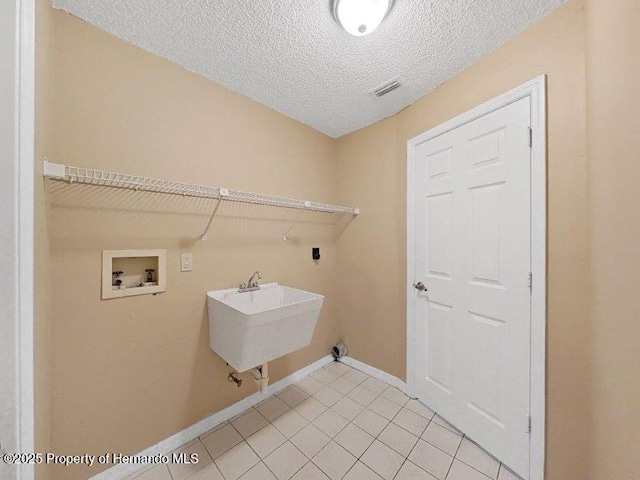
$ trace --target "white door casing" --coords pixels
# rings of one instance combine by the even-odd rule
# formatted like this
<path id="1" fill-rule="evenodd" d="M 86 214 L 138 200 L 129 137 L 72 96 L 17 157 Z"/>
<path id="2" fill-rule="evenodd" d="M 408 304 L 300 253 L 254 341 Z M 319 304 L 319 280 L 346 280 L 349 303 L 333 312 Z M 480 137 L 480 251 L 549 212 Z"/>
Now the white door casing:
<path id="1" fill-rule="evenodd" d="M 3 201 L 3 215 L 0 222 L 1 265 L 5 266 L 0 291 L 0 408 L 0 441 L 7 452 L 34 453 L 33 285 L 34 147 L 35 39 L 35 0 L 19 0 L 15 2 L 3 2 L 0 8 L 0 56 L 3 60 L 0 75 L 0 148 L 4 175 L 0 181 Z M 34 465 L 26 463 L 10 465 L 0 461 L 0 478 L 13 478 L 29 480 L 34 478 Z"/>
<path id="2" fill-rule="evenodd" d="M 16 248 L 15 242 L 17 230 L 16 186 L 17 153 L 15 120 L 16 116 L 16 63 L 17 41 L 16 28 L 17 6 L 15 2 L 3 2 L 0 6 L 0 61 L 3 66 L 0 70 L 0 124 L 0 158 L 7 160 L 3 167 L 4 174 L 0 178 L 0 202 L 3 206 L 3 213 L 0 217 L 0 263 L 4 271 L 0 279 L 0 344 L 0 447 L 5 450 L 14 451 L 17 445 L 17 392 L 16 331 L 17 327 L 16 316 L 17 294 L 15 286 L 17 281 Z M 16 472 L 16 466 L 6 464 L 0 459 L 0 478 L 8 478 Z"/>
<path id="3" fill-rule="evenodd" d="M 408 390 L 526 478 L 542 479 L 544 470 L 544 231 L 545 206 L 544 142 L 533 148 L 544 132 L 544 76 L 532 81 L 437 128 L 409 141 L 408 190 Z M 429 291 L 422 293 L 411 288 L 411 283 L 422 281 Z M 530 437 L 528 430 L 530 413 L 534 422 Z M 537 280 L 529 290 L 530 271 Z"/>

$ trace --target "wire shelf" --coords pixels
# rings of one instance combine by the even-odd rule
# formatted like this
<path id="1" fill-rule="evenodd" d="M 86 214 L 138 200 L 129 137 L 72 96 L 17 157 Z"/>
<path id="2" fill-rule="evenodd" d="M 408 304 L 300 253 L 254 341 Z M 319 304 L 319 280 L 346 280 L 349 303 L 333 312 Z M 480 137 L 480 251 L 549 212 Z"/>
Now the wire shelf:
<path id="1" fill-rule="evenodd" d="M 87 168 L 62 165 L 44 160 L 44 176 L 56 180 L 74 183 L 135 190 L 149 192 L 160 193 L 202 198 L 207 198 L 261 205 L 321 212 L 358 215 L 361 213 L 360 209 L 317 202 L 300 200 L 284 197 L 245 192 L 226 188 L 190 184 L 147 177 Z"/>

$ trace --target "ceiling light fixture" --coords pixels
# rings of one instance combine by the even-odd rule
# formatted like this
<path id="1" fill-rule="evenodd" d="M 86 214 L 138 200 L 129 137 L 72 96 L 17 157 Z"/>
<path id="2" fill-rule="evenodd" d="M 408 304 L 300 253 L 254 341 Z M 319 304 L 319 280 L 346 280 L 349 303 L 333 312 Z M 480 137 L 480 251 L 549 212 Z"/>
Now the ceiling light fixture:
<path id="1" fill-rule="evenodd" d="M 337 22 L 350 34 L 356 36 L 363 36 L 372 32 L 380 25 L 391 9 L 395 0 L 333 0 L 333 14 Z"/>

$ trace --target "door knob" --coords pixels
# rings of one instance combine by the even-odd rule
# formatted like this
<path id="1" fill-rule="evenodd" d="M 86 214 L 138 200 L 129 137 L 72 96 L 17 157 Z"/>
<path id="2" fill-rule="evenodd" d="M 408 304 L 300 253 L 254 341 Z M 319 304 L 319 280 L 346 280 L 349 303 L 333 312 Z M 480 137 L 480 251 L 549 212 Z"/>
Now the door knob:
<path id="1" fill-rule="evenodd" d="M 422 283 L 424 282 L 419 282 L 415 284 L 413 284 L 413 286 L 414 288 L 420 291 L 427 291 L 427 287 Z"/>

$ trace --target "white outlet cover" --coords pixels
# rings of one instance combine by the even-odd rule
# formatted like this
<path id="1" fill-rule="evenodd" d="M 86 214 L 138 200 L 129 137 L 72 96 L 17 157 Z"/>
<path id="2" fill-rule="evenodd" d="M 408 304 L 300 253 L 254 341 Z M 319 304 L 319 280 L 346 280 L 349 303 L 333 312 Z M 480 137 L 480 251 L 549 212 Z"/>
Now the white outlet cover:
<path id="1" fill-rule="evenodd" d="M 181 270 L 182 272 L 186 272 L 193 271 L 193 255 L 190 253 L 185 253 L 181 254 Z"/>

